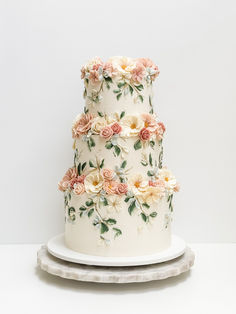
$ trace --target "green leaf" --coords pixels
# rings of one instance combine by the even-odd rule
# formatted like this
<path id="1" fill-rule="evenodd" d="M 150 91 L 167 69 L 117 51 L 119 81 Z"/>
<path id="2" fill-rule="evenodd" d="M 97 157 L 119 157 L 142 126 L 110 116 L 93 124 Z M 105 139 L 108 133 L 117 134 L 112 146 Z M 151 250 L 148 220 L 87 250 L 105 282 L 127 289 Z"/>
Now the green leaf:
<path id="1" fill-rule="evenodd" d="M 104 223 L 102 221 L 100 230 L 101 234 L 102 234 L 108 231 L 109 230 L 108 226 Z"/>
<path id="2" fill-rule="evenodd" d="M 145 223 L 146 221 L 147 223 L 147 216 L 143 213 L 141 213 L 141 216 Z"/>
<path id="3" fill-rule="evenodd" d="M 115 152 L 118 157 L 119 155 L 121 151 L 122 150 L 118 147 L 120 146 L 114 146 Z"/>
<path id="4" fill-rule="evenodd" d="M 104 197 L 103 205 L 106 206 L 108 206 L 108 203 L 107 198 Z"/>
<path id="5" fill-rule="evenodd" d="M 88 207 L 94 204 L 93 200 L 91 199 L 87 200 L 85 203 L 87 207 L 88 205 Z"/>
<path id="6" fill-rule="evenodd" d="M 111 149 L 113 146 L 113 145 L 110 141 L 108 142 L 107 142 L 105 146 L 107 149 Z"/>
<path id="7" fill-rule="evenodd" d="M 97 112 L 100 117 L 104 117 L 104 114 L 102 112 L 98 111 Z"/>
<path id="8" fill-rule="evenodd" d="M 124 160 L 121 165 L 121 168 L 124 169 L 126 167 L 127 163 L 127 162 L 128 161 Z"/>
<path id="9" fill-rule="evenodd" d="M 149 215 L 153 218 L 155 218 L 157 216 L 157 212 L 153 212 Z"/>
<path id="10" fill-rule="evenodd" d="M 90 143 L 91 147 L 94 147 L 95 146 L 95 142 L 93 138 L 91 136 L 90 138 Z"/>
<path id="11" fill-rule="evenodd" d="M 86 209 L 86 207 L 84 206 L 82 206 L 78 209 L 81 211 L 85 211 Z"/>
<path id="12" fill-rule="evenodd" d="M 136 88 L 140 91 L 144 88 L 142 84 L 138 85 L 135 85 Z"/>
<path id="13" fill-rule="evenodd" d="M 89 166 L 95 168 L 96 168 L 91 160 L 89 160 Z"/>
<path id="14" fill-rule="evenodd" d="M 113 93 L 117 93 L 115 94 L 121 93 L 121 90 L 119 89 L 115 89 L 117 90 L 113 90 Z"/>
<path id="15" fill-rule="evenodd" d="M 153 114 L 154 112 L 153 107 L 149 112 L 149 114 Z"/>
<path id="16" fill-rule="evenodd" d="M 145 161 L 141 161 L 141 163 L 143 166 L 147 166 L 149 164 Z"/>
<path id="17" fill-rule="evenodd" d="M 115 238 L 119 236 L 122 235 L 122 231 L 120 229 L 116 228 L 112 228 L 113 231 L 115 231 L 114 239 Z"/>
<path id="18" fill-rule="evenodd" d="M 94 211 L 94 208 L 91 208 L 88 213 L 88 214 L 89 219 L 92 215 Z"/>
<path id="19" fill-rule="evenodd" d="M 69 207 L 68 209 L 68 213 L 69 217 L 70 215 L 75 213 L 75 208 L 73 207 Z"/>
<path id="20" fill-rule="evenodd" d="M 111 77 L 110 77 L 106 77 L 104 78 L 106 82 L 114 83 L 113 82 Z"/>
<path id="21" fill-rule="evenodd" d="M 125 111 L 122 111 L 120 115 L 120 119 L 122 119 L 125 115 Z"/>
<path id="22" fill-rule="evenodd" d="M 154 176 L 153 170 L 152 172 L 150 169 L 147 173 L 148 176 Z"/>
<path id="23" fill-rule="evenodd" d="M 82 172 L 86 166 L 87 162 L 84 162 L 82 165 Z"/>
<path id="24" fill-rule="evenodd" d="M 77 168 L 78 170 L 79 177 L 81 174 L 81 163 L 79 163 Z"/>
<path id="25" fill-rule="evenodd" d="M 133 94 L 133 88 L 130 84 L 129 87 L 129 89 L 132 97 Z"/>
<path id="26" fill-rule="evenodd" d="M 153 148 L 155 146 L 155 142 L 152 140 L 149 142 L 151 147 Z"/>
<path id="27" fill-rule="evenodd" d="M 117 99 L 118 100 L 119 100 L 122 94 L 120 93 L 119 94 L 118 93 L 116 97 Z"/>
<path id="28" fill-rule="evenodd" d="M 116 224 L 116 220 L 111 218 L 110 218 L 106 220 L 105 220 L 107 224 L 112 225 Z"/>
<path id="29" fill-rule="evenodd" d="M 122 81 L 117 84 L 118 88 L 120 88 L 126 85 L 126 82 Z"/>
<path id="30" fill-rule="evenodd" d="M 149 155 L 149 163 L 152 168 L 153 165 L 151 152 Z"/>
<path id="31" fill-rule="evenodd" d="M 151 208 L 150 207 L 147 203 L 144 203 L 141 205 L 147 208 Z"/>
<path id="32" fill-rule="evenodd" d="M 100 164 L 100 168 L 102 169 L 104 165 L 104 158 Z"/>
<path id="33" fill-rule="evenodd" d="M 141 141 L 140 140 L 139 138 L 134 144 L 134 149 L 137 150 L 141 149 L 142 145 Z"/>
<path id="34" fill-rule="evenodd" d="M 125 199 L 126 204 L 132 197 L 127 196 Z"/>
<path id="35" fill-rule="evenodd" d="M 138 95 L 139 100 L 142 102 L 144 101 L 142 100 L 144 100 L 142 95 Z"/>
<path id="36" fill-rule="evenodd" d="M 69 192 L 68 197 L 70 201 L 71 199 L 71 194 Z"/>
<path id="37" fill-rule="evenodd" d="M 149 97 L 149 105 L 152 106 L 152 100 L 150 94 Z"/>
<path id="38" fill-rule="evenodd" d="M 87 143 L 89 151 L 91 152 L 91 148 L 90 141 L 88 139 Z"/>
<path id="39" fill-rule="evenodd" d="M 132 201 L 133 202 L 129 205 L 128 210 L 129 214 L 131 215 L 136 206 L 135 205 L 135 201 L 136 200 Z"/>
<path id="40" fill-rule="evenodd" d="M 87 114 L 89 110 L 89 108 L 88 110 L 85 106 L 84 109 L 84 113 Z"/>

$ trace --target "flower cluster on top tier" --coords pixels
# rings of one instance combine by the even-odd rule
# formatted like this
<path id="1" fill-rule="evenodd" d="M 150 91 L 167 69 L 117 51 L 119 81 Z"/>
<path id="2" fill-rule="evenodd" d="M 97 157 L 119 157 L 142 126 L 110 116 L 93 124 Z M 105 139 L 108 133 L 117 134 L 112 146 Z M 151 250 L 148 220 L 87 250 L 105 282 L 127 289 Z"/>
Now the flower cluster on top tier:
<path id="1" fill-rule="evenodd" d="M 72 137 L 76 139 L 83 135 L 90 134 L 88 135 L 96 134 L 109 141 L 113 136 L 130 137 L 139 136 L 141 141 L 148 141 L 154 135 L 159 143 L 162 139 L 165 131 L 165 127 L 163 123 L 158 121 L 155 114 L 128 115 L 126 116 L 123 111 L 120 115 L 116 113 L 112 116 L 108 116 L 101 113 L 96 117 L 92 114 L 89 113 L 85 114 L 80 114 L 76 119 L 72 127 Z"/>
<path id="2" fill-rule="evenodd" d="M 81 78 L 89 80 L 93 84 L 107 80 L 107 81 L 111 80 L 116 77 L 120 80 L 124 80 L 129 81 L 135 84 L 139 84 L 144 81 L 151 84 L 159 74 L 159 70 L 158 66 L 153 63 L 150 59 L 146 58 L 131 58 L 119 56 L 110 58 L 107 62 L 103 62 L 100 58 L 97 57 L 88 62 L 81 70 Z"/>

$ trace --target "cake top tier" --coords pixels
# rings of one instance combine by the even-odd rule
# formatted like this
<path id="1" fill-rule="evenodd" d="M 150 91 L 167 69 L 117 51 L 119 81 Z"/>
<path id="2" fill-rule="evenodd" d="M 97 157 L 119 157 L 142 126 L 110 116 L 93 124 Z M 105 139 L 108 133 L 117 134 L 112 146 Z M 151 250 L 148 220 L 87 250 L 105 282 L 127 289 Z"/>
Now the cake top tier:
<path id="1" fill-rule="evenodd" d="M 142 113 L 146 112 L 153 113 L 152 104 L 152 83 L 159 74 L 159 69 L 149 58 L 131 58 L 118 56 L 110 58 L 106 63 L 97 57 L 89 61 L 81 70 L 81 78 L 84 79 L 85 88 L 84 92 L 85 104 L 85 111 L 91 113 L 95 114 L 98 112 L 104 113 L 109 115 L 115 112 L 119 113 L 123 111 L 129 114 L 134 113 Z"/>

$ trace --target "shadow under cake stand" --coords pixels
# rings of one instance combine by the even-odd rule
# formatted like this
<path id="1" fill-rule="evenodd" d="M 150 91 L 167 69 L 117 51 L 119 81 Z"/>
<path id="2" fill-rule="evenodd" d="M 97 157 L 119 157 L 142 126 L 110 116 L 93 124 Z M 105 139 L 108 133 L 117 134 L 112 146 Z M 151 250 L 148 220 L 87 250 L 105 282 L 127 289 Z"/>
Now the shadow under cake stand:
<path id="1" fill-rule="evenodd" d="M 172 244 L 169 249 L 157 254 L 137 257 L 115 258 L 105 258 L 77 253 L 67 248 L 64 243 L 64 234 L 52 238 L 47 245 L 43 245 L 37 253 L 37 263 L 41 269 L 51 274 L 64 278 L 81 281 L 107 283 L 120 283 L 145 282 L 155 280 L 160 280 L 175 276 L 187 271 L 193 266 L 195 256 L 192 250 L 186 246 L 184 241 L 180 238 L 176 236 L 172 236 Z"/>

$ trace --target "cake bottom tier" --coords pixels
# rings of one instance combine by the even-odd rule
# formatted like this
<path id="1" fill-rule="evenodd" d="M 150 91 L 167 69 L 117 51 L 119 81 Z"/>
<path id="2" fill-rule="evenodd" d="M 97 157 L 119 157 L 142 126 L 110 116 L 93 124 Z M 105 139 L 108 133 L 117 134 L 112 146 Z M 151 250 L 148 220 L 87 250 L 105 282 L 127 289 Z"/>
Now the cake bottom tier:
<path id="1" fill-rule="evenodd" d="M 65 206 L 66 210 L 65 221 L 65 240 L 66 246 L 75 251 L 86 254 L 98 256 L 118 257 L 139 256 L 157 253 L 168 248 L 171 244 L 171 232 L 170 228 L 171 212 L 171 208 L 169 205 L 169 199 L 166 195 L 149 207 L 140 203 L 134 198 L 127 199 L 127 196 L 108 196 L 106 199 L 90 196 L 86 193 L 82 195 L 76 195 L 72 193 L 68 195 L 65 194 Z"/>

